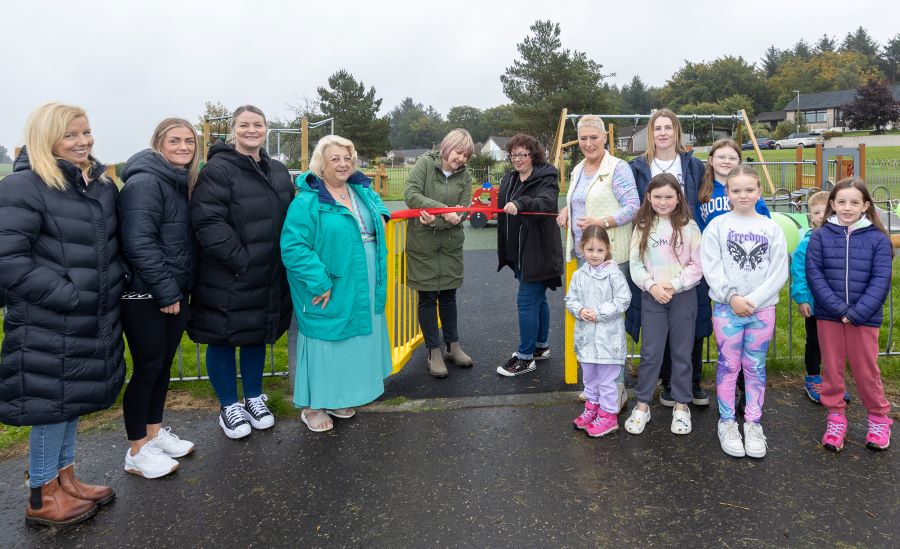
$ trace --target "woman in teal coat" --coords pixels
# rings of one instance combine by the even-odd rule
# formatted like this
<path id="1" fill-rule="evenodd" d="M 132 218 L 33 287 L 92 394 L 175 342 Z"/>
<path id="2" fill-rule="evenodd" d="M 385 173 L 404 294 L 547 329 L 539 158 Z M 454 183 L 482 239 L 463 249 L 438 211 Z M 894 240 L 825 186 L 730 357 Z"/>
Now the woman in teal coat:
<path id="1" fill-rule="evenodd" d="M 355 416 L 354 408 L 377 399 L 384 391 L 383 381 L 392 371 L 391 353 L 384 310 L 386 298 L 386 263 L 385 222 L 391 216 L 370 186 L 370 180 L 357 169 L 357 153 L 351 141 L 334 135 L 319 140 L 310 162 L 310 171 L 297 177 L 298 193 L 288 211 L 281 239 L 282 259 L 286 268 L 299 331 L 293 402 L 303 409 L 301 419 L 311 431 L 328 431 L 334 426 L 331 417 L 348 418 Z"/>

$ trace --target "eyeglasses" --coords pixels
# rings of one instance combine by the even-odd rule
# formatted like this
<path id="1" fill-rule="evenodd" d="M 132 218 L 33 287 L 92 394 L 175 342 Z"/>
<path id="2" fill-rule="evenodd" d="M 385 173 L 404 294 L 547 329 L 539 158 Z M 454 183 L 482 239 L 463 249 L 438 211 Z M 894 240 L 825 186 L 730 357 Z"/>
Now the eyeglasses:
<path id="1" fill-rule="evenodd" d="M 509 158 L 513 160 L 526 158 L 531 154 L 529 153 L 518 153 L 516 154 L 511 154 L 510 153 Z"/>

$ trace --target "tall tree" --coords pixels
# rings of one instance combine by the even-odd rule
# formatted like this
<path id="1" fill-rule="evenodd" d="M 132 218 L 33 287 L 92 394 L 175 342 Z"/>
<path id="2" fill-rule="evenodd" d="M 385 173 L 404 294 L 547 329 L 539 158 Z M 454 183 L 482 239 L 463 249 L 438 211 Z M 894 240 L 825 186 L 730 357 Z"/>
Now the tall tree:
<path id="1" fill-rule="evenodd" d="M 803 60 L 807 60 L 814 54 L 808 42 L 801 38 L 794 46 L 793 51 L 794 56 Z"/>
<path id="2" fill-rule="evenodd" d="M 335 133 L 352 140 L 360 156 L 369 157 L 383 155 L 389 147 L 389 122 L 387 117 L 379 117 L 377 112 L 381 109 L 382 99 L 376 97 L 376 91 L 373 86 L 366 90 L 364 83 L 355 79 L 348 71 L 342 69 L 328 77 L 328 87 L 317 87 L 322 113 L 327 117 L 335 117 Z"/>
<path id="3" fill-rule="evenodd" d="M 900 33 L 891 38 L 883 47 L 879 60 L 879 66 L 884 73 L 891 84 L 896 83 L 900 72 L 897 67 L 900 66 Z"/>
<path id="4" fill-rule="evenodd" d="M 751 98 L 754 110 L 761 113 L 770 107 L 769 93 L 762 73 L 741 57 L 724 56 L 709 62 L 694 63 L 686 61 L 684 66 L 672 76 L 662 91 L 662 100 L 668 105 L 676 109 L 685 104 L 705 102 L 713 103 L 737 94 L 742 94 Z"/>
<path id="5" fill-rule="evenodd" d="M 879 79 L 881 75 L 876 66 L 860 53 L 853 51 L 842 51 L 840 52 L 828 52 L 814 56 L 810 60 L 790 59 L 781 66 L 775 75 L 766 81 L 774 101 L 774 107 L 781 107 L 791 100 L 795 95 L 794 89 L 803 93 L 807 93 L 855 88 L 871 79 Z"/>
<path id="6" fill-rule="evenodd" d="M 512 101 L 517 123 L 521 131 L 529 133 L 548 144 L 556 130 L 561 109 L 568 108 L 570 112 L 582 113 L 603 111 L 609 104 L 608 91 L 602 87 L 601 82 L 607 75 L 600 73 L 603 66 L 588 58 L 585 53 L 562 48 L 559 23 L 538 20 L 530 28 L 532 34 L 516 46 L 520 56 L 500 77 L 505 95 Z"/>
<path id="7" fill-rule="evenodd" d="M 861 25 L 856 30 L 847 34 L 843 40 L 841 50 L 858 52 L 868 59 L 873 63 L 877 61 L 879 46 L 878 44 Z"/>
<path id="8" fill-rule="evenodd" d="M 762 62 L 762 67 L 765 73 L 767 79 L 775 74 L 785 58 L 785 52 L 777 48 L 773 45 L 770 45 L 766 50 Z"/>
<path id="9" fill-rule="evenodd" d="M 513 105 L 508 104 L 498 106 L 486 109 L 482 112 L 482 131 L 486 140 L 488 136 L 510 136 L 519 131 L 522 131 L 518 125 L 515 116 L 515 109 Z"/>
<path id="10" fill-rule="evenodd" d="M 10 164 L 14 161 L 9 157 L 8 149 L 4 146 L 0 144 L 0 164 Z"/>
<path id="11" fill-rule="evenodd" d="M 622 105 L 622 111 L 625 113 L 648 114 L 652 106 L 651 88 L 646 85 L 638 75 L 635 75 L 629 84 L 624 85 L 621 91 Z"/>
<path id="12" fill-rule="evenodd" d="M 900 119 L 900 104 L 893 97 L 889 86 L 875 81 L 870 81 L 866 84 L 857 88 L 857 96 L 853 103 L 846 105 L 843 109 L 845 118 L 852 129 L 863 129 L 874 128 L 876 134 L 882 133 L 888 125 L 896 125 Z"/>
<path id="13" fill-rule="evenodd" d="M 814 47 L 815 49 L 815 53 L 818 54 L 835 51 L 837 48 L 837 42 L 833 37 L 829 37 L 827 33 L 826 33 L 817 41 Z"/>
<path id="14" fill-rule="evenodd" d="M 482 120 L 483 114 L 481 110 L 475 107 L 466 105 L 451 107 L 447 115 L 447 120 L 449 128 L 463 128 L 469 131 L 474 141 L 479 142 L 484 142 L 488 136 L 485 129 L 483 129 Z"/>
<path id="15" fill-rule="evenodd" d="M 445 133 L 446 125 L 441 114 L 431 106 L 426 107 L 411 98 L 407 97 L 389 113 L 390 127 L 390 141 L 392 149 L 431 148 L 435 143 L 440 141 Z"/>
<path id="16" fill-rule="evenodd" d="M 209 125 L 210 131 L 213 140 L 219 139 L 224 141 L 230 130 L 230 118 L 232 114 L 232 110 L 223 105 L 221 102 L 205 101 L 205 107 L 204 114 L 200 116 L 196 128 L 198 132 L 202 132 L 205 120 L 210 120 Z"/>

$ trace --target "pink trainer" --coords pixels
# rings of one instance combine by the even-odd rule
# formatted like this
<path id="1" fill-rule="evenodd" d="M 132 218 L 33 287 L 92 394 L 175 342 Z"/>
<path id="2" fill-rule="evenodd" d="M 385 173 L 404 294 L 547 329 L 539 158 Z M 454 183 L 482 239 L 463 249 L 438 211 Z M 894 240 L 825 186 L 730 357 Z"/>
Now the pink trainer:
<path id="1" fill-rule="evenodd" d="M 601 437 L 618 429 L 618 424 L 617 415 L 598 409 L 595 419 L 588 425 L 584 428 L 589 437 Z"/>
<path id="2" fill-rule="evenodd" d="M 599 405 L 594 403 L 586 402 L 583 413 L 572 421 L 575 427 L 575 428 L 583 430 L 594 420 L 599 409 Z"/>
<path id="3" fill-rule="evenodd" d="M 844 446 L 844 441 L 847 429 L 847 421 L 845 416 L 836 412 L 832 412 L 827 415 L 827 423 L 826 430 L 823 436 L 822 441 L 823 446 L 827 449 L 834 452 L 838 452 L 842 450 Z"/>
<path id="4" fill-rule="evenodd" d="M 868 418 L 868 432 L 866 438 L 866 446 L 870 449 L 880 451 L 889 448 L 890 440 L 892 419 L 884 416 L 877 416 L 869 413 Z"/>

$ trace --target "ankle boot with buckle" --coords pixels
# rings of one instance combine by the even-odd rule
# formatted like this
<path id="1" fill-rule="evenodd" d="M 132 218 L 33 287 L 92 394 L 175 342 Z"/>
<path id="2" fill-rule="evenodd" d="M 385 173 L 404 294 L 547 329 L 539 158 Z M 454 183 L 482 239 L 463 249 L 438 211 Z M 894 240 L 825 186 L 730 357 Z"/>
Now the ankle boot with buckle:
<path id="1" fill-rule="evenodd" d="M 444 355 L 444 358 L 450 360 L 457 366 L 466 368 L 473 366 L 473 361 L 471 357 L 462 351 L 458 342 L 452 342 L 447 344 L 447 349 Z"/>
<path id="2" fill-rule="evenodd" d="M 442 378 L 447 377 L 448 371 L 442 357 L 442 353 L 440 348 L 428 349 L 428 362 L 427 362 L 430 374 L 435 377 Z"/>
<path id="3" fill-rule="evenodd" d="M 111 488 L 106 486 L 94 485 L 87 484 L 75 477 L 73 464 L 59 470 L 59 482 L 63 490 L 70 495 L 81 499 L 93 501 L 99 505 L 103 505 L 109 503 L 115 498 L 115 494 Z"/>
<path id="4" fill-rule="evenodd" d="M 59 527 L 73 525 L 85 521 L 96 513 L 98 509 L 97 504 L 93 501 L 81 499 L 70 495 L 62 489 L 58 477 L 38 488 L 31 488 L 29 501 L 26 511 L 26 525 L 42 525 Z"/>

